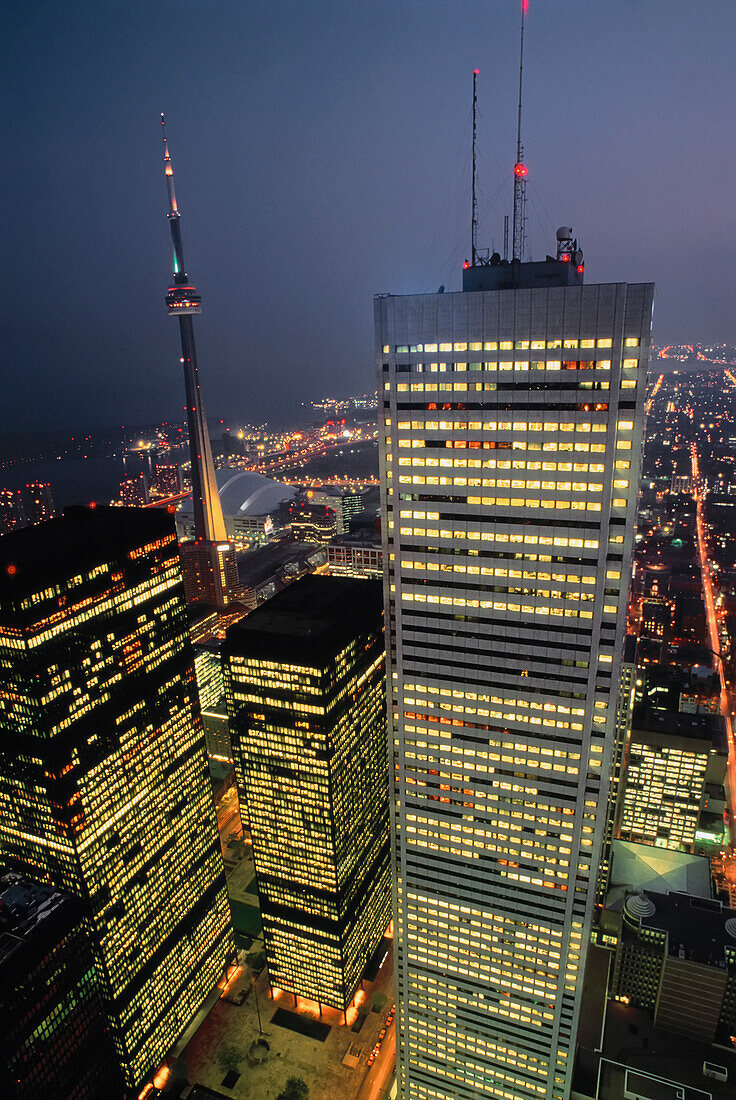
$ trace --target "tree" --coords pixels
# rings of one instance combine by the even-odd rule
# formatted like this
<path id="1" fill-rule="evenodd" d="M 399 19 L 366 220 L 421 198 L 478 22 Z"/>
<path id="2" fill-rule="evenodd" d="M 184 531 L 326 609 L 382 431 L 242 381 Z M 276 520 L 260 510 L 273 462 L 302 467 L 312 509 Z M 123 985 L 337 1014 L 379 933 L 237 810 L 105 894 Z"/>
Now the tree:
<path id="1" fill-rule="evenodd" d="M 225 1074 L 232 1070 L 237 1070 L 243 1059 L 242 1053 L 236 1046 L 229 1044 L 222 1047 L 218 1050 L 217 1057 L 220 1070 Z"/>
<path id="2" fill-rule="evenodd" d="M 279 1095 L 277 1100 L 307 1100 L 309 1093 L 309 1087 L 303 1079 L 296 1077 L 290 1077 L 287 1081 L 285 1087 Z"/>

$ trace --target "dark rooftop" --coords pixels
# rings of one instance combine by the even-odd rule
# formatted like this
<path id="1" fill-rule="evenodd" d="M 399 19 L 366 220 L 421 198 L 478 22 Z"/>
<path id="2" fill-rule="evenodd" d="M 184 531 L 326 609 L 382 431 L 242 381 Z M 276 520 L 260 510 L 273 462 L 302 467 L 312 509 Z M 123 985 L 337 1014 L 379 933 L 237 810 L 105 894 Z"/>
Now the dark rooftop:
<path id="1" fill-rule="evenodd" d="M 81 910 L 77 900 L 59 891 L 53 886 L 36 882 L 14 872 L 0 873 L 0 988 L 10 988 L 13 981 L 27 976 L 32 964 L 45 954 L 51 944 L 60 938 L 68 928 L 78 920 Z"/>
<path id="2" fill-rule="evenodd" d="M 316 661 L 325 662 L 336 656 L 352 638 L 361 633 L 379 631 L 382 623 L 382 586 L 380 581 L 316 575 L 308 575 L 288 587 L 229 629 L 223 652 L 300 664 Z"/>
<path id="3" fill-rule="evenodd" d="M 736 910 L 724 906 L 719 900 L 704 898 L 685 893 L 671 891 L 666 894 L 644 891 L 656 908 L 652 915 L 641 919 L 641 926 L 668 932 L 668 953 L 673 956 L 708 965 L 724 966 L 726 945 L 736 949 Z M 733 935 L 727 929 L 726 922 L 732 922 Z"/>
<path id="4" fill-rule="evenodd" d="M 239 556 L 238 565 L 239 580 L 246 588 L 253 589 L 266 582 L 277 574 L 286 566 L 293 563 L 305 563 L 314 554 L 323 550 L 321 544 L 298 541 L 289 537 L 268 544 L 256 550 L 249 551 Z"/>
<path id="5" fill-rule="evenodd" d="M 697 740 L 710 743 L 717 749 L 725 749 L 725 723 L 722 715 L 705 713 L 682 713 L 674 711 L 649 708 L 644 704 L 638 704 L 634 709 L 632 720 L 632 735 L 636 741 L 636 734 L 653 733 L 660 738 Z"/>
<path id="6" fill-rule="evenodd" d="M 0 537 L 0 601 L 14 601 L 44 586 L 62 582 L 81 570 L 119 558 L 122 553 L 146 541 L 174 534 L 174 517 L 162 509 L 72 506 L 60 516 L 43 523 L 15 530 Z"/>

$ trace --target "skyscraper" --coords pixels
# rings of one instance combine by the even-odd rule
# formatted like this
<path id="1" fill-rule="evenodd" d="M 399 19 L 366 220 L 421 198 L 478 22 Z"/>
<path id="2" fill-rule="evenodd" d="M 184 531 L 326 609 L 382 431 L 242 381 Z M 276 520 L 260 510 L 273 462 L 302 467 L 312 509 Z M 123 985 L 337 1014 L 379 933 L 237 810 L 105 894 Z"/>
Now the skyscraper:
<path id="1" fill-rule="evenodd" d="M 143 507 L 149 503 L 149 491 L 147 475 L 142 472 L 137 475 L 120 480 L 118 497 L 121 504 L 126 507 Z"/>
<path id="2" fill-rule="evenodd" d="M 51 492 L 51 485 L 47 482 L 36 481 L 26 484 L 26 494 L 28 521 L 33 524 L 43 522 L 53 517 L 54 510 Z"/>
<path id="3" fill-rule="evenodd" d="M 0 535 L 26 525 L 26 519 L 20 490 L 0 489 Z"/>
<path id="4" fill-rule="evenodd" d="M 218 981 L 233 945 L 229 911 L 205 758 L 191 647 L 172 517 L 161 510 L 98 508 L 71 509 L 42 527 L 25 528 L 3 537 L 0 552 L 0 846 L 5 863 L 79 896 L 89 920 L 96 966 L 109 1024 L 127 1085 L 135 1087 L 160 1063 Z"/>
<path id="5" fill-rule="evenodd" d="M 390 877 L 384 651 L 380 584 L 376 581 L 309 576 L 297 581 L 229 630 L 225 650 L 225 679 L 236 773 L 245 792 L 259 892 L 266 955 L 272 984 L 297 995 L 344 1011 L 349 1006 L 367 964 L 380 942 L 390 919 Z"/>
<path id="6" fill-rule="evenodd" d="M 559 230 L 557 256 L 538 263 L 503 262 L 497 254 L 464 266 L 463 292 L 375 299 L 376 354 L 383 421 L 381 460 L 390 721 L 395 765 L 392 813 L 395 884 L 398 1069 L 404 1100 L 497 1098 L 563 1100 L 569 1097 L 573 1051 L 612 753 L 640 456 L 653 294 L 651 284 L 583 285 L 583 261 L 570 230 Z"/>
<path id="7" fill-rule="evenodd" d="M 186 395 L 186 406 L 190 445 L 192 492 L 195 527 L 195 540 L 182 542 L 180 550 L 187 601 L 210 603 L 222 608 L 229 603 L 238 584 L 237 561 L 234 547 L 227 539 L 219 497 L 203 400 L 199 379 L 192 315 L 201 313 L 201 298 L 189 280 L 184 263 L 179 211 L 174 190 L 173 169 L 166 139 L 164 114 L 162 116 L 165 172 L 169 201 L 169 219 L 173 249 L 173 285 L 168 288 L 166 302 L 170 315 L 178 317 L 179 322 Z"/>

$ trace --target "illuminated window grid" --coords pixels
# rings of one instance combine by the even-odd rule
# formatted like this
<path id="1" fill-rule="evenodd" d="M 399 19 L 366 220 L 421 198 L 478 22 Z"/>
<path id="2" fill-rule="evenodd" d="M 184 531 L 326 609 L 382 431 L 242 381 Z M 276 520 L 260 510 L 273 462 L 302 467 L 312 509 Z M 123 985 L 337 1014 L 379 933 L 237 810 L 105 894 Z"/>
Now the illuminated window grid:
<path id="1" fill-rule="evenodd" d="M 661 737 L 650 743 L 638 737 L 631 741 L 625 777 L 621 819 L 621 838 L 678 850 L 693 851 L 703 798 L 708 756 L 707 748 L 689 750 L 663 743 Z"/>
<path id="2" fill-rule="evenodd" d="M 32 753 L 5 757 L 0 788 L 3 846 L 12 858 L 35 874 L 90 899 L 90 917 L 98 974 L 106 997 L 120 1007 L 109 1018 L 114 1041 L 128 1084 L 136 1086 L 160 1061 L 220 977 L 233 940 L 209 790 L 202 780 L 202 740 L 174 534 L 125 549 L 124 534 L 116 557 L 25 597 L 14 613 L 25 621 L 18 639 L 14 627 L 0 627 L 0 646 L 20 660 L 14 693 L 0 692 L 0 720 L 40 732 Z M 76 739 L 65 764 L 46 764 L 46 746 L 66 733 Z M 197 839 L 183 851 L 177 839 L 183 829 Z M 11 793 L 16 776 L 24 796 L 14 799 Z M 8 641 L 21 641 L 22 650 L 7 646 Z M 136 678 L 133 692 L 127 688 L 128 677 Z"/>
<path id="3" fill-rule="evenodd" d="M 266 659 L 237 653 L 237 638 L 228 659 L 227 687 L 234 731 L 234 756 L 248 806 L 270 978 L 274 986 L 344 1010 L 349 1004 L 364 968 L 388 924 L 390 907 L 390 873 L 386 776 L 384 646 L 378 605 L 369 630 L 363 623 L 350 643 L 314 666 Z"/>
<path id="4" fill-rule="evenodd" d="M 466 1097 L 564 1095 L 569 1088 L 568 1058 L 584 957 L 582 929 L 593 901 L 601 794 L 605 795 L 615 713 L 611 699 L 626 592 L 641 421 L 640 384 L 649 354 L 649 306 L 622 312 L 639 329 L 629 352 L 620 337 L 621 302 L 606 315 L 597 308 L 604 288 L 584 288 L 581 294 L 597 301 L 590 335 L 535 338 L 466 340 L 407 344 L 377 338 L 386 432 L 381 449 L 386 530 L 387 614 L 393 617 L 389 666 L 398 772 L 394 860 L 397 879 L 397 978 L 403 997 L 420 976 L 451 966 L 448 986 L 463 1000 L 496 969 L 510 1003 L 501 1004 L 487 1027 L 468 1014 L 485 1041 L 479 1064 L 442 1065 L 424 1036 L 432 1018 L 443 1031 L 453 1020 L 430 997 L 412 1035 L 406 1001 L 400 1030 L 399 1071 L 405 1095 Z M 519 931 L 543 915 L 562 943 L 556 970 L 543 949 L 529 960 L 528 974 L 513 955 L 505 968 L 484 940 L 466 929 L 462 913 L 450 912 L 443 931 L 436 915 L 408 919 L 408 891 L 430 883 L 436 900 L 451 902 L 461 890 L 482 901 L 481 914 L 515 912 Z M 436 299 L 377 300 L 377 333 L 414 325 Z M 504 294 L 468 294 L 437 298 L 437 308 L 469 327 L 489 324 L 474 315 L 474 304 L 504 299 Z M 513 1082 L 488 1044 L 490 1039 L 538 1056 L 535 1075 Z M 546 1033 L 525 1016 L 535 983 L 547 989 L 553 1022 Z M 550 399 L 540 413 L 527 407 L 540 393 Z M 596 350 L 557 351 L 566 342 Z M 518 397 L 504 417 L 497 407 Z M 618 400 L 636 403 L 630 412 L 618 408 Z M 556 411 L 554 403 L 589 407 Z"/>

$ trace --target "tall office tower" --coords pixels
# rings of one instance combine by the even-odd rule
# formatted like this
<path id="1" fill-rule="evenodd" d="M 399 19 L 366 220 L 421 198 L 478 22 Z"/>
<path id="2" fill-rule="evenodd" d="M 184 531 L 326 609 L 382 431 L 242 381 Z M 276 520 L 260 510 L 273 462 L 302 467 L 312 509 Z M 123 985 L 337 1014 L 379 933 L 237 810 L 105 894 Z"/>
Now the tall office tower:
<path id="1" fill-rule="evenodd" d="M 464 267 L 463 292 L 375 299 L 375 340 L 383 423 L 381 453 L 389 702 L 395 769 L 392 805 L 400 1094 L 407 1100 L 497 1098 L 563 1100 L 570 1095 L 573 1050 L 612 756 L 638 478 L 653 297 L 652 284 L 583 285 L 583 263 L 570 229 L 558 231 L 558 255 L 541 262 L 503 262 L 497 254 Z"/>
<path id="2" fill-rule="evenodd" d="M 174 462 L 169 463 L 156 463 L 153 487 L 158 495 L 163 496 L 172 496 L 181 493 L 182 489 L 182 479 L 180 466 Z"/>
<path id="3" fill-rule="evenodd" d="M 379 944 L 390 919 L 391 898 L 384 652 L 380 583 L 375 581 L 309 576 L 293 584 L 228 631 L 224 665 L 233 754 L 239 785 L 245 792 L 261 906 L 265 948 L 272 984 L 297 995 L 344 1011 L 350 1005 L 367 964 Z"/>
<path id="4" fill-rule="evenodd" d="M 164 114 L 162 116 L 165 173 L 169 202 L 168 214 L 173 248 L 173 283 L 165 296 L 169 314 L 178 318 L 180 330 L 191 460 L 192 495 L 195 527 L 195 540 L 182 542 L 180 551 L 186 596 L 189 603 L 207 603 L 223 608 L 232 600 L 237 583 L 237 560 L 234 546 L 228 541 L 218 491 L 208 429 L 199 378 L 192 316 L 201 313 L 201 298 L 189 280 L 184 263 L 179 211 L 174 190 L 173 169 L 166 139 Z"/>
<path id="5" fill-rule="evenodd" d="M 20 490 L 0 489 L 0 535 L 26 525 L 26 519 Z"/>
<path id="6" fill-rule="evenodd" d="M 0 850 L 7 864 L 77 895 L 84 903 L 109 1024 L 127 1085 L 136 1087 L 160 1063 L 217 983 L 233 944 L 229 911 L 205 758 L 193 662 L 172 517 L 162 510 L 101 508 L 73 508 L 41 527 L 26 528 L 4 536 L 0 549 Z"/>
<path id="7" fill-rule="evenodd" d="M 149 503 L 148 479 L 145 473 L 142 472 L 136 476 L 123 479 L 119 482 L 119 500 L 121 504 L 127 507 L 143 507 Z"/>
<path id="8" fill-rule="evenodd" d="M 50 483 L 37 481 L 26 484 L 26 497 L 28 522 L 32 524 L 43 522 L 53 517 L 54 511 Z"/>
<path id="9" fill-rule="evenodd" d="M 37 1100 L 40 1096 L 62 1100 L 113 1100 L 122 1096 L 122 1086 L 110 1036 L 106 1034 L 101 999 L 82 906 L 76 898 L 14 874 L 0 875 L 0 1094 L 4 1100 Z"/>

